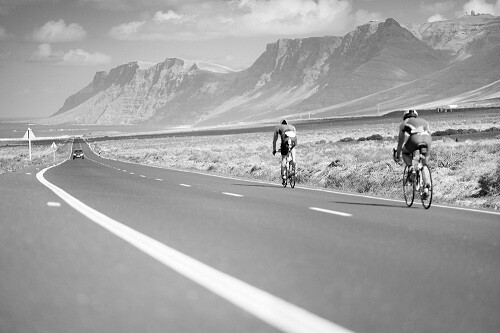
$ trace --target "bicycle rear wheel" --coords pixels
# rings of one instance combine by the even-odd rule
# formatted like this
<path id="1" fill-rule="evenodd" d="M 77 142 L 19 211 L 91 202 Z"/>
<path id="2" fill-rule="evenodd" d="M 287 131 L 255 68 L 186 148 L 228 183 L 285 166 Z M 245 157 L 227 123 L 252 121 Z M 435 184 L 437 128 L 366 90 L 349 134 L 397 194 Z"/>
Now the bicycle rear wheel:
<path id="1" fill-rule="evenodd" d="M 289 170 L 289 180 L 291 188 L 294 188 L 296 183 L 296 172 L 295 163 L 291 162 L 290 161 Z"/>
<path id="2" fill-rule="evenodd" d="M 403 192 L 405 201 L 408 207 L 411 207 L 414 201 L 415 192 L 415 188 L 414 183 L 410 178 L 411 177 L 411 173 L 409 172 L 409 168 L 410 167 L 406 166 L 403 173 Z"/>
<path id="3" fill-rule="evenodd" d="M 426 187 L 425 183 L 421 188 L 420 193 L 422 204 L 425 209 L 429 209 L 431 205 L 433 196 L 433 189 L 432 178 L 430 170 L 427 165 L 423 165 L 422 169 L 420 173 L 420 177 L 422 177 L 424 170 L 427 170 L 427 172 L 429 179 L 429 183 L 428 192 L 426 196 L 424 193 L 424 191 Z"/>
<path id="4" fill-rule="evenodd" d="M 282 183 L 283 187 L 286 187 L 287 186 L 288 176 L 289 178 L 288 173 L 288 165 L 285 169 L 285 175 L 284 179 L 282 175 L 281 178 L 282 176 Z"/>

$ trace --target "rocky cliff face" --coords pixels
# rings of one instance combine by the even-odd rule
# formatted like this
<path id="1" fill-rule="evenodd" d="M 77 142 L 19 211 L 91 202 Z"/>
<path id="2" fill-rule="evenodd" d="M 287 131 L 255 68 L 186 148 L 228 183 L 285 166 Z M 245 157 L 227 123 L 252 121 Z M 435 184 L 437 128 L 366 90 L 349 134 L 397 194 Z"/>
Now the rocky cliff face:
<path id="1" fill-rule="evenodd" d="M 491 15 L 477 15 L 473 16 L 465 16 L 459 19 L 420 24 L 413 24 L 405 26 L 418 38 L 428 45 L 437 50 L 443 51 L 450 55 L 455 61 L 463 60 L 482 52 L 493 48 L 500 43 L 500 17 L 496 17 Z"/>
<path id="2" fill-rule="evenodd" d="M 67 122 L 103 124 L 155 122 L 168 125 L 195 124 L 211 125 L 231 122 L 252 121 L 308 112 L 324 116 L 374 113 L 382 106 L 382 111 L 397 108 L 413 107 L 419 103 L 442 103 L 444 94 L 463 93 L 463 86 L 474 90 L 500 79 L 500 66 L 492 68 L 487 74 L 483 72 L 475 74 L 462 66 L 455 66 L 465 59 L 479 57 L 488 58 L 491 66 L 496 66 L 495 57 L 489 57 L 500 43 L 498 36 L 500 23 L 497 17 L 485 16 L 403 27 L 392 18 L 382 22 L 371 22 L 342 37 L 331 36 L 297 39 L 281 39 L 267 46 L 266 50 L 248 69 L 238 72 L 208 64 L 188 62 L 180 59 L 168 59 L 151 67 L 146 67 L 134 62 L 112 69 L 109 73 L 99 72 L 88 86 L 66 100 L 63 106 L 50 120 L 54 122 Z M 429 76 L 435 83 L 433 95 L 418 85 L 419 89 L 412 89 L 413 96 L 402 95 L 398 88 L 423 80 Z M 471 82 L 454 90 L 452 86 L 464 71 Z M 447 78 L 455 77 L 455 82 L 440 80 L 446 72 Z M 421 95 L 425 96 L 425 100 L 415 98 Z M 447 90 L 441 93 L 439 86 Z"/>

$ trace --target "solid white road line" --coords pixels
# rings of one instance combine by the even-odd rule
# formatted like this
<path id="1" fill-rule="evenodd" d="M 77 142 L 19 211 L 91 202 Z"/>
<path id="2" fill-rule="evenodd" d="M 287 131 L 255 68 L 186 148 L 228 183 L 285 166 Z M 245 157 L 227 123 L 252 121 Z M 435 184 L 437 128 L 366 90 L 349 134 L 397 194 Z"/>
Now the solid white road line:
<path id="1" fill-rule="evenodd" d="M 345 217 L 350 217 L 353 215 L 347 213 L 330 210 L 325 209 L 316 207 L 309 207 L 309 209 L 316 211 L 317 211 L 330 214 L 337 215 Z"/>
<path id="2" fill-rule="evenodd" d="M 243 195 L 239 194 L 232 193 L 228 192 L 222 192 L 222 194 L 230 196 L 239 197 L 243 197 Z"/>
<path id="3" fill-rule="evenodd" d="M 282 331 L 296 333 L 323 332 L 352 332 L 343 327 L 318 316 L 308 311 L 226 274 L 157 241 L 137 231 L 110 218 L 73 197 L 60 188 L 47 181 L 43 176 L 45 172 L 52 167 L 41 170 L 36 176 L 39 181 L 72 207 L 97 224 L 174 270 L 237 306 L 252 314 L 268 324 Z"/>

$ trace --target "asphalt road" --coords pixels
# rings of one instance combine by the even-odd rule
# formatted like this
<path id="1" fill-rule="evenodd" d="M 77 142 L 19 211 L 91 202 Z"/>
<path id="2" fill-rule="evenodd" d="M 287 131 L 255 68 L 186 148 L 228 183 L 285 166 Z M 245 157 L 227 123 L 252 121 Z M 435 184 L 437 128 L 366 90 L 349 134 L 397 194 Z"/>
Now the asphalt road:
<path id="1" fill-rule="evenodd" d="M 419 204 L 409 210 L 403 202 L 342 193 L 301 188 L 283 188 L 278 184 L 262 183 L 138 165 L 103 159 L 92 153 L 84 142 L 75 142 L 75 148 L 83 147 L 86 158 L 67 161 L 44 171 L 32 169 L 0 175 L 0 333 L 23 332 L 319 332 L 500 332 L 500 213 L 434 206 L 425 211 Z"/>

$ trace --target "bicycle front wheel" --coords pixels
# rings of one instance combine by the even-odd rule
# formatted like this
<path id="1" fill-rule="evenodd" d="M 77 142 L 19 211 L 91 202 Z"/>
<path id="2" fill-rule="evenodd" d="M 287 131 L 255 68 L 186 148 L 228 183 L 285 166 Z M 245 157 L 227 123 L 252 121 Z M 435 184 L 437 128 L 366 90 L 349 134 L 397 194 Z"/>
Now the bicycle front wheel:
<path id="1" fill-rule="evenodd" d="M 291 188 L 294 188 L 296 183 L 296 170 L 295 163 L 291 162 L 289 168 L 289 180 Z"/>
<path id="2" fill-rule="evenodd" d="M 408 207 L 411 207 L 414 201 L 415 191 L 414 181 L 411 178 L 411 173 L 409 172 L 409 168 L 410 167 L 406 166 L 403 172 L 403 192 L 405 201 Z"/>
<path id="3" fill-rule="evenodd" d="M 433 189 L 432 178 L 430 170 L 427 165 L 424 165 L 420 173 L 420 177 L 422 177 L 425 171 L 429 178 L 429 183 L 427 184 L 423 184 L 420 191 L 420 195 L 423 207 L 426 209 L 429 209 L 431 205 L 433 196 Z M 425 188 L 427 188 L 428 193 L 425 193 Z"/>

